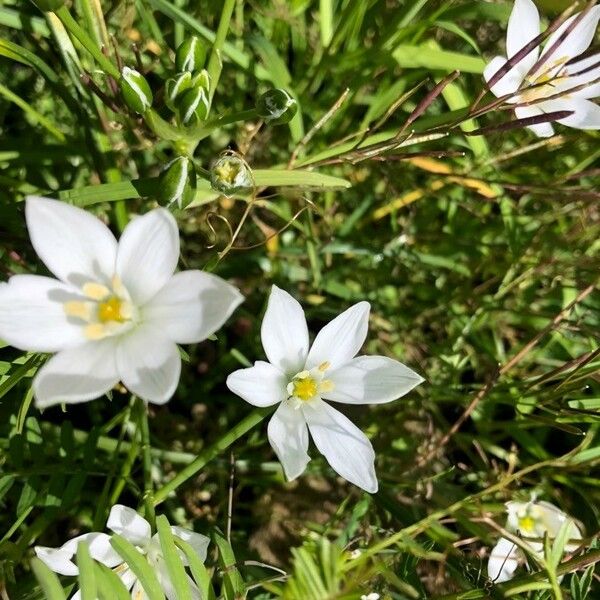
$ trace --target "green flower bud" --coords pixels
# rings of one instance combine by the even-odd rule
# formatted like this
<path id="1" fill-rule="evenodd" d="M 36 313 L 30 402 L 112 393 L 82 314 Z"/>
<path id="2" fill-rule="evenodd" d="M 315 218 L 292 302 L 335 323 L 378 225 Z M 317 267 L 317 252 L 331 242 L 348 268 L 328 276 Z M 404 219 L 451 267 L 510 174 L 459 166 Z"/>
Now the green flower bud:
<path id="1" fill-rule="evenodd" d="M 193 72 L 202 69 L 204 65 L 207 53 L 207 48 L 204 42 L 195 36 L 191 36 L 184 41 L 176 50 L 176 59 L 175 61 L 178 71 L 186 71 Z"/>
<path id="2" fill-rule="evenodd" d="M 218 159 L 211 170 L 211 184 L 214 189 L 226 195 L 231 195 L 241 192 L 246 192 L 255 188 L 251 170 L 247 163 L 243 159 L 231 154 L 227 154 Z"/>
<path id="3" fill-rule="evenodd" d="M 53 12 L 59 9 L 65 4 L 66 0 L 34 0 L 34 4 L 36 4 L 39 9 L 45 12 Z"/>
<path id="4" fill-rule="evenodd" d="M 209 111 L 209 100 L 205 90 L 201 87 L 195 87 L 186 91 L 177 103 L 180 122 L 184 125 L 193 126 L 206 119 Z"/>
<path id="5" fill-rule="evenodd" d="M 177 98 L 181 96 L 184 92 L 192 87 L 192 74 L 188 71 L 179 74 L 172 78 L 168 79 L 165 85 L 165 102 L 170 109 L 175 110 L 175 103 Z"/>
<path id="6" fill-rule="evenodd" d="M 256 105 L 256 109 L 258 113 L 266 122 L 274 125 L 287 123 L 293 118 L 297 111 L 297 103 L 295 99 L 283 89 L 278 88 L 269 90 L 261 95 L 258 100 Z"/>
<path id="7" fill-rule="evenodd" d="M 152 92 L 145 78 L 137 71 L 128 67 L 124 67 L 122 71 L 121 78 L 119 83 L 124 100 L 128 107 L 139 114 L 144 114 L 148 108 L 152 105 L 153 97 Z"/>
<path id="8" fill-rule="evenodd" d="M 175 203 L 181 209 L 185 208 L 193 201 L 196 185 L 196 174 L 194 164 L 188 157 L 179 156 L 166 165 L 160 177 L 158 193 L 158 197 L 161 202 L 167 205 Z"/>
<path id="9" fill-rule="evenodd" d="M 200 87 L 204 89 L 208 93 L 210 89 L 210 77 L 206 69 L 202 69 L 201 71 L 195 74 L 192 78 L 192 87 Z"/>

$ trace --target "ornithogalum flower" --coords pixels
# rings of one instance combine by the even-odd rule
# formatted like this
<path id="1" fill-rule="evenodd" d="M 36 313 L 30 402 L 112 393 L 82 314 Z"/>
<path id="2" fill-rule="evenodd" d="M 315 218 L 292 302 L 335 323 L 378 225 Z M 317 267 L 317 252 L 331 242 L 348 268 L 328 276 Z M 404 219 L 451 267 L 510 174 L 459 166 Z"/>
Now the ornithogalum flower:
<path id="1" fill-rule="evenodd" d="M 228 388 L 251 404 L 262 407 L 280 404 L 267 426 L 269 440 L 283 466 L 287 478 L 291 480 L 303 473 L 310 458 L 307 453 L 309 441 L 309 430 L 317 447 L 335 471 L 347 480 L 372 493 L 377 492 L 378 484 L 374 467 L 375 454 L 369 439 L 345 416 L 323 400 L 349 404 L 377 404 L 389 402 L 405 394 L 423 381 L 419 375 L 398 361 L 382 356 L 355 356 L 363 344 L 368 331 L 369 303 L 361 302 L 346 310 L 323 328 L 310 346 L 306 319 L 300 304 L 286 292 L 273 285 L 261 330 L 262 345 L 269 362 L 257 361 L 252 367 L 236 371 L 227 378 Z"/>
<path id="2" fill-rule="evenodd" d="M 567 539 L 575 542 L 567 543 L 565 549 L 570 552 L 574 551 L 578 546 L 576 540 L 582 540 L 582 534 L 572 518 L 555 506 L 547 502 L 532 501 L 526 503 L 520 502 L 507 502 L 506 507 L 508 513 L 506 527 L 508 531 L 521 537 L 524 546 L 533 554 L 543 558 L 544 552 L 543 538 L 547 535 L 551 539 L 555 538 L 565 522 L 569 521 Z M 488 564 L 488 575 L 493 582 L 500 583 L 512 579 L 518 566 L 526 562 L 525 552 L 513 542 L 505 538 L 501 538 L 491 552 Z"/>
<path id="3" fill-rule="evenodd" d="M 548 37 L 541 51 L 538 46 L 515 64 L 490 90 L 498 97 L 511 95 L 507 101 L 516 105 L 515 110 L 516 118 L 526 118 L 559 111 L 572 111 L 571 115 L 558 119 L 559 123 L 578 129 L 600 129 L 600 107 L 589 99 L 600 96 L 600 53 L 581 59 L 577 58 L 591 45 L 600 16 L 600 6 L 595 6 L 572 27 L 579 14 L 573 15 Z M 508 26 L 506 43 L 507 55 L 509 60 L 540 34 L 540 19 L 537 7 L 532 0 L 515 0 Z M 487 82 L 506 64 L 507 58 L 496 57 L 485 67 L 484 76 Z M 531 125 L 530 129 L 542 138 L 554 134 L 553 124 L 547 122 Z"/>
<path id="4" fill-rule="evenodd" d="M 148 597 L 137 577 L 110 543 L 111 535 L 94 532 L 81 535 L 68 541 L 60 548 L 34 547 L 37 555 L 53 572 L 67 576 L 77 576 L 79 572 L 77 565 L 73 562 L 79 543 L 84 542 L 88 544 L 90 556 L 97 561 L 114 570 L 131 594 L 131 598 L 137 600 Z M 158 534 L 152 536 L 150 524 L 132 509 L 122 505 L 114 505 L 111 510 L 107 524 L 108 529 L 128 540 L 145 557 L 155 573 L 168 600 L 178 600 L 164 560 Z M 210 538 L 181 527 L 171 526 L 173 535 L 188 543 L 204 562 Z M 189 576 L 188 583 L 194 600 L 201 600 L 200 591 Z M 181 551 L 180 558 L 184 565 L 188 565 L 186 556 Z M 78 590 L 70 600 L 80 600 L 80 594 Z"/>
<path id="5" fill-rule="evenodd" d="M 177 343 L 194 343 L 205 339 L 220 327 L 243 299 L 238 290 L 218 277 L 196 270 L 174 273 L 179 258 L 179 236 L 175 218 L 165 209 L 156 209 L 131 221 L 118 243 L 109 229 L 90 213 L 56 200 L 29 197 L 26 206 L 26 218 L 31 241 L 37 254 L 57 279 L 34 275 L 15 275 L 6 283 L 0 284 L 0 338 L 22 350 L 56 353 L 37 373 L 33 385 L 37 407 L 43 408 L 60 402 L 79 403 L 102 396 L 121 380 L 130 391 L 148 402 L 163 403 L 170 399 L 179 381 L 181 362 Z"/>

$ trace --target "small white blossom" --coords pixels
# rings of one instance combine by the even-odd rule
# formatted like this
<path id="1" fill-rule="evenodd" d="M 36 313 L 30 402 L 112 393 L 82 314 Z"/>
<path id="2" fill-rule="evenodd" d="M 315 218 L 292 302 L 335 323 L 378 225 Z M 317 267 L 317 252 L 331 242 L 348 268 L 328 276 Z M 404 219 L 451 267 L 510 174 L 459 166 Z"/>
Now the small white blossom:
<path id="1" fill-rule="evenodd" d="M 366 595 L 361 595 L 361 600 L 378 600 L 380 599 L 380 595 L 377 593 L 373 592 Z"/>
<path id="2" fill-rule="evenodd" d="M 585 58 L 576 60 L 592 43 L 600 15 L 600 6 L 594 6 L 571 30 L 555 49 L 551 50 L 578 17 L 579 13 L 572 16 L 548 37 L 543 49 L 537 47 L 513 66 L 490 90 L 498 97 L 512 95 L 507 101 L 515 105 L 515 115 L 520 119 L 561 111 L 572 111 L 572 114 L 557 121 L 567 126 L 580 129 L 600 129 L 600 106 L 589 100 L 600 96 L 600 53 Z M 516 0 L 508 24 L 506 45 L 508 58 L 512 57 L 540 34 L 540 19 L 537 7 L 532 0 Z M 508 62 L 505 57 L 496 57 L 485 68 L 484 77 L 487 82 Z M 552 124 L 548 122 L 531 125 L 530 129 L 541 137 L 551 136 L 554 132 Z"/>
<path id="3" fill-rule="evenodd" d="M 309 430 L 317 448 L 326 458 L 333 469 L 344 478 L 365 490 L 374 494 L 378 488 L 374 465 L 375 454 L 368 438 L 345 416 L 324 400 L 353 405 L 387 403 L 404 395 L 423 381 L 419 375 L 398 361 L 382 356 L 355 356 L 366 340 L 370 303 L 360 302 L 339 315 L 319 332 L 311 347 L 305 315 L 299 303 L 286 292 L 273 285 L 261 330 L 262 345 L 269 362 L 257 361 L 253 367 L 235 371 L 226 379 L 229 389 L 253 405 L 262 407 L 280 404 L 267 426 L 269 440 L 283 466 L 287 478 L 291 481 L 303 473 L 310 458 L 307 453 L 309 441 Z"/>
<path id="4" fill-rule="evenodd" d="M 160 404 L 168 401 L 177 387 L 182 366 L 177 343 L 194 343 L 205 339 L 222 325 L 243 299 L 238 290 L 218 277 L 196 270 L 174 273 L 179 258 L 179 235 L 175 218 L 165 209 L 156 209 L 129 222 L 118 243 L 106 225 L 86 211 L 55 200 L 29 197 L 26 204 L 27 226 L 34 250 L 57 279 L 33 275 L 15 275 L 6 283 L 0 284 L 0 338 L 21 350 L 57 353 L 38 372 L 33 383 L 36 405 L 43 408 L 62 402 L 77 403 L 100 397 L 120 381 L 133 393 L 147 401 Z"/>
<path id="5" fill-rule="evenodd" d="M 508 514 L 506 528 L 509 532 L 519 535 L 531 553 L 543 558 L 544 552 L 543 538 L 546 534 L 552 539 L 556 537 L 564 522 L 570 520 L 568 535 L 568 540 L 582 540 L 582 534 L 575 522 L 565 513 L 555 506 L 547 502 L 533 500 L 527 503 L 519 502 L 508 502 L 506 506 Z M 488 575 L 493 582 L 499 583 L 511 580 L 518 566 L 526 562 L 526 558 L 521 548 L 506 538 L 501 538 L 491 552 L 488 564 Z M 573 551 L 577 548 L 577 544 L 569 543 L 564 547 L 568 551 Z"/>
<path id="6" fill-rule="evenodd" d="M 147 597 L 139 580 L 110 543 L 111 536 L 103 533 L 92 532 L 73 538 L 59 548 L 36 546 L 35 551 L 38 557 L 55 573 L 68 576 L 78 576 L 79 570 L 73 560 L 76 554 L 79 543 L 83 542 L 87 543 L 91 557 L 114 571 L 131 594 L 131 598 L 137 600 Z M 150 524 L 133 509 L 119 504 L 112 507 L 107 524 L 107 528 L 128 540 L 145 557 L 155 573 L 168 600 L 178 600 L 163 557 L 158 534 L 152 536 Z M 188 543 L 203 562 L 206 558 L 209 538 L 181 527 L 171 526 L 173 535 Z M 193 600 L 201 600 L 200 591 L 189 576 L 188 581 Z M 179 554 L 184 566 L 189 563 L 181 550 Z M 70 600 L 80 600 L 81 596 L 78 590 Z"/>

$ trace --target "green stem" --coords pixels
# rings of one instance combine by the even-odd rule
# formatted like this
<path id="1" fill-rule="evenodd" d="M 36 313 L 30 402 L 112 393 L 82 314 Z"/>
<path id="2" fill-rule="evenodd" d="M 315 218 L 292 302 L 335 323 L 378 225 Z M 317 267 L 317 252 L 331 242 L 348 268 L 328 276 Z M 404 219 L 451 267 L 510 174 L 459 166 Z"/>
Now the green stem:
<path id="1" fill-rule="evenodd" d="M 225 0 L 223 4 L 220 20 L 208 65 L 207 70 L 210 77 L 211 83 L 209 95 L 209 101 L 211 104 L 222 70 L 222 58 L 221 53 L 229 28 L 234 8 L 237 0 Z"/>
<path id="2" fill-rule="evenodd" d="M 142 449 L 144 479 L 144 488 L 143 501 L 145 509 L 145 517 L 150 523 L 153 529 L 155 529 L 155 518 L 153 490 L 152 475 L 152 461 L 147 407 L 144 401 L 138 398 L 137 403 L 138 415 Z"/>
<path id="3" fill-rule="evenodd" d="M 82 45 L 94 58 L 103 70 L 109 75 L 118 80 L 120 77 L 120 73 L 116 67 L 102 52 L 87 32 L 74 20 L 66 6 L 59 8 L 55 13 L 62 22 L 65 27 Z"/>
<path id="4" fill-rule="evenodd" d="M 256 409 L 243 419 L 216 442 L 199 454 L 196 459 L 181 471 L 171 480 L 154 494 L 154 504 L 156 505 L 163 501 L 174 491 L 181 485 L 200 471 L 203 467 L 259 423 L 273 411 L 273 407 L 265 409 Z"/>

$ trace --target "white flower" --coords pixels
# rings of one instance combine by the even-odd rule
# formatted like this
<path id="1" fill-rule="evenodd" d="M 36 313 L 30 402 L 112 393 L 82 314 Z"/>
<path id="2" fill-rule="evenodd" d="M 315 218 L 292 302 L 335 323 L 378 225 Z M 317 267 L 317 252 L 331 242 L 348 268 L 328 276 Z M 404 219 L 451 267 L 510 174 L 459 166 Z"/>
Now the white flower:
<path id="1" fill-rule="evenodd" d="M 280 404 L 267 426 L 269 440 L 283 466 L 287 478 L 291 480 L 303 473 L 310 459 L 308 455 L 309 430 L 318 449 L 326 458 L 334 470 L 347 480 L 373 494 L 378 488 L 374 467 L 374 452 L 370 441 L 350 420 L 327 403 L 323 399 L 346 404 L 377 404 L 389 402 L 405 394 L 423 381 L 419 375 L 398 361 L 382 356 L 355 356 L 362 346 L 367 334 L 370 305 L 366 302 L 360 302 L 339 315 L 319 332 L 309 350 L 309 335 L 304 313 L 299 303 L 286 292 L 273 285 L 261 330 L 262 345 L 269 362 L 259 361 L 252 367 L 236 371 L 227 378 L 228 388 L 251 404 L 261 407 Z"/>
<path id="2" fill-rule="evenodd" d="M 167 210 L 157 209 L 135 219 L 126 227 L 119 242 L 102 222 L 87 212 L 56 200 L 29 197 L 26 204 L 27 225 L 32 244 L 39 257 L 58 279 L 33 275 L 15 275 L 6 283 L 0 284 L 0 338 L 19 349 L 37 352 L 58 352 L 37 373 L 33 385 L 37 406 L 43 408 L 60 402 L 75 403 L 91 400 L 106 393 L 120 380 L 133 393 L 149 402 L 164 403 L 170 399 L 179 381 L 181 361 L 177 343 L 194 343 L 205 339 L 222 325 L 243 299 L 238 290 L 218 277 L 196 270 L 174 273 L 179 258 L 179 237 L 176 222 Z"/>
<path id="3" fill-rule="evenodd" d="M 77 576 L 79 571 L 73 560 L 76 554 L 79 543 L 84 542 L 88 544 L 90 556 L 97 561 L 114 570 L 135 600 L 147 597 L 140 582 L 110 543 L 110 535 L 95 532 L 82 535 L 72 539 L 59 548 L 52 548 L 36 546 L 35 551 L 38 557 L 55 573 L 68 576 Z M 155 573 L 168 600 L 178 600 L 163 557 L 158 534 L 152 536 L 150 524 L 133 509 L 118 504 L 112 507 L 107 524 L 107 528 L 128 540 L 145 557 Z M 203 562 L 206 558 L 209 538 L 181 527 L 171 526 L 173 535 L 188 543 Z M 201 600 L 200 591 L 189 576 L 188 579 L 193 600 Z M 181 562 L 187 566 L 187 557 L 180 551 Z M 70 600 L 80 600 L 80 592 L 78 590 Z"/>
<path id="4" fill-rule="evenodd" d="M 548 37 L 542 52 L 538 46 L 512 67 L 490 90 L 498 97 L 512 94 L 508 102 L 520 105 L 515 108 L 517 118 L 526 118 L 559 111 L 574 111 L 571 115 L 557 121 L 562 124 L 579 129 L 600 129 L 600 107 L 589 99 L 600 96 L 600 53 L 575 61 L 592 43 L 600 15 L 600 6 L 595 6 L 584 16 L 555 49 L 551 50 L 579 15 L 573 15 Z M 540 19 L 537 7 L 532 0 L 516 0 L 508 24 L 506 45 L 508 58 L 515 56 L 519 51 L 540 34 Z M 503 67 L 508 59 L 496 56 L 485 68 L 484 77 L 487 82 Z M 548 122 L 529 126 L 540 137 L 552 136 L 554 132 L 552 124 Z M 541 64 L 531 72 L 539 59 Z"/>
<path id="5" fill-rule="evenodd" d="M 361 600 L 378 600 L 380 599 L 380 595 L 377 593 L 373 592 L 366 595 L 361 595 Z"/>
<path id="6" fill-rule="evenodd" d="M 540 557 L 544 557 L 544 545 L 542 539 L 547 534 L 550 539 L 555 538 L 565 521 L 569 520 L 570 524 L 567 539 L 572 540 L 582 540 L 582 534 L 575 522 L 566 514 L 555 506 L 547 502 L 530 501 L 526 503 L 518 502 L 510 502 L 506 504 L 508 514 L 506 528 L 510 532 L 520 535 L 527 548 L 534 554 Z M 498 583 L 510 580 L 518 566 L 526 561 L 523 550 L 511 541 L 505 538 L 501 538 L 492 551 L 488 563 L 488 575 L 493 582 Z M 571 553 L 578 547 L 577 543 L 567 543 L 565 549 Z"/>

